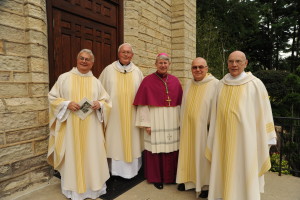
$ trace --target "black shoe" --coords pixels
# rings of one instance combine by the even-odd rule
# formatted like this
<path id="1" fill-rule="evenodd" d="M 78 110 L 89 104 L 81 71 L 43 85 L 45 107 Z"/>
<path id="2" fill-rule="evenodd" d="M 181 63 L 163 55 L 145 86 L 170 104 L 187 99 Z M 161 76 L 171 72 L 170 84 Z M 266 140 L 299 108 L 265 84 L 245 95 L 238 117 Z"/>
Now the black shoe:
<path id="1" fill-rule="evenodd" d="M 177 189 L 180 191 L 185 191 L 185 185 L 186 184 L 182 183 L 180 184 L 179 184 Z"/>
<path id="2" fill-rule="evenodd" d="M 208 196 L 208 192 L 210 191 L 206 190 L 202 190 L 199 196 L 201 198 L 207 198 Z"/>
<path id="3" fill-rule="evenodd" d="M 154 186 L 158 189 L 163 189 L 163 184 L 161 183 L 154 183 Z"/>

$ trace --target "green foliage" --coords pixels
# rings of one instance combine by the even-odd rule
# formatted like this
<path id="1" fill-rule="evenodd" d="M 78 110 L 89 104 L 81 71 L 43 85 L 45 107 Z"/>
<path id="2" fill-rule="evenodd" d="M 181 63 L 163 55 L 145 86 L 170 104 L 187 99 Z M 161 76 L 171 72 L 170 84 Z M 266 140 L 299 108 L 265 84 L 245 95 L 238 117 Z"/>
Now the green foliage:
<path id="1" fill-rule="evenodd" d="M 276 1 L 256 0 L 212 0 L 208 1 L 202 0 L 197 0 L 197 56 L 201 56 L 208 60 L 208 65 L 212 67 L 212 72 L 216 77 L 221 78 L 227 72 L 226 61 L 228 54 L 234 50 L 240 50 L 246 53 L 249 63 L 248 68 L 251 72 L 262 70 L 287 70 L 293 73 L 300 64 L 299 39 L 300 19 L 300 2 L 297 0 L 280 0 Z M 281 54 L 289 52 L 291 56 L 282 57 Z"/>
<path id="2" fill-rule="evenodd" d="M 295 116 L 300 116 L 300 77 L 295 74 L 284 71 L 267 70 L 263 70 L 252 73 L 257 77 L 262 80 L 265 85 L 270 97 L 270 101 L 272 106 L 273 115 L 275 116 L 288 117 Z"/>
<path id="3" fill-rule="evenodd" d="M 271 167 L 270 171 L 275 172 L 279 172 L 280 156 L 280 154 L 278 153 L 273 153 L 270 158 L 271 162 Z M 289 172 L 289 168 L 288 161 L 287 161 L 283 159 L 282 158 L 281 166 L 281 170 L 282 174 L 290 174 Z"/>

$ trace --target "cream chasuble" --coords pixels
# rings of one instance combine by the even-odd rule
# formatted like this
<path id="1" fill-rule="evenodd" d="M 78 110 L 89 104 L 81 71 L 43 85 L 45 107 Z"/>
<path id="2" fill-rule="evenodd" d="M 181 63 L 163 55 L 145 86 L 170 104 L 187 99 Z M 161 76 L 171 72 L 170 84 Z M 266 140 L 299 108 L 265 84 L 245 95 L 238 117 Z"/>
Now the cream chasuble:
<path id="1" fill-rule="evenodd" d="M 101 190 L 109 176 L 108 166 L 106 156 L 104 135 L 103 131 L 104 127 L 102 120 L 106 123 L 111 105 L 108 95 L 99 81 L 94 77 L 92 73 L 82 74 L 75 67 L 69 72 L 65 73 L 60 76 L 48 95 L 50 104 L 50 133 L 48 155 L 48 162 L 54 166 L 60 173 L 62 178 L 62 189 L 73 191 L 79 194 L 85 193 L 87 191 L 94 191 Z M 75 114 L 69 110 L 64 113 L 64 117 L 60 120 L 56 118 L 58 114 L 64 106 L 63 102 L 68 101 L 78 102 L 85 97 L 92 101 L 98 100 L 102 105 L 102 111 L 94 111 L 87 116 L 83 121 Z"/>
<path id="2" fill-rule="evenodd" d="M 181 111 L 180 144 L 176 183 L 185 183 L 192 182 L 195 186 L 196 192 L 200 192 L 202 186 L 209 184 L 210 164 L 205 157 L 205 152 L 208 133 L 208 128 L 210 121 L 211 107 L 211 103 L 215 93 L 217 85 L 219 81 L 213 76 L 211 74 L 207 74 L 207 76 L 201 81 L 190 80 L 186 85 L 183 95 Z"/>
<path id="3" fill-rule="evenodd" d="M 105 68 L 99 78 L 104 87 L 110 96 L 112 101 L 112 108 L 106 131 L 106 145 L 108 157 L 118 161 L 122 161 L 129 163 L 140 157 L 143 150 L 143 142 L 139 128 L 135 126 L 136 108 L 133 104 L 133 101 L 137 90 L 143 78 L 142 72 L 132 63 L 131 63 L 129 68 L 125 70 L 120 69 L 118 61 L 116 61 Z"/>
<path id="4" fill-rule="evenodd" d="M 260 192 L 263 192 L 264 184 L 263 174 L 268 171 L 271 166 L 269 156 L 269 152 L 268 141 L 276 137 L 271 108 L 267 92 L 263 83 L 249 72 L 244 78 L 233 80 L 229 80 L 229 73 L 221 80 L 217 88 L 217 94 L 214 99 L 213 103 L 211 123 L 207 145 L 206 156 L 211 162 L 210 188 L 208 200 L 214 200 L 220 198 L 227 200 L 260 200 Z"/>

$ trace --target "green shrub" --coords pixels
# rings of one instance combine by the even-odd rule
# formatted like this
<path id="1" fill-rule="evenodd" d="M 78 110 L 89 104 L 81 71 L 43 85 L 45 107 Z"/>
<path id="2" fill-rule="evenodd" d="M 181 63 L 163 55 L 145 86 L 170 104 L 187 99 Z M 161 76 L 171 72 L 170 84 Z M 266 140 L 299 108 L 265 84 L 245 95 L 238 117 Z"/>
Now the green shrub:
<path id="1" fill-rule="evenodd" d="M 275 172 L 279 172 L 280 155 L 279 153 L 273 153 L 270 158 L 271 160 L 271 167 L 270 171 Z M 281 173 L 284 174 L 290 174 L 288 162 L 286 159 L 285 161 L 282 157 Z"/>

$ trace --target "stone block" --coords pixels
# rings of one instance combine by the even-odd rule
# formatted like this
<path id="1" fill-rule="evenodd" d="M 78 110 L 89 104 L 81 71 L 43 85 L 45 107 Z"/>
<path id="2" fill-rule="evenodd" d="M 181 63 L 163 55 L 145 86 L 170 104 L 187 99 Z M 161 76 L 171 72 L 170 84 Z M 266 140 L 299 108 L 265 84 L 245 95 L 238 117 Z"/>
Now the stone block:
<path id="1" fill-rule="evenodd" d="M 165 47 L 162 45 L 157 47 L 157 52 L 161 53 L 162 52 L 166 53 L 170 51 L 170 48 Z M 172 55 L 171 57 L 171 63 L 172 61 Z M 155 58 L 156 57 L 152 58 L 155 59 Z"/>
<path id="2" fill-rule="evenodd" d="M 48 126 L 41 126 L 43 127 L 32 128 L 19 130 L 7 132 L 6 135 L 6 143 L 9 144 L 16 143 L 24 141 L 31 140 L 38 138 L 47 137 L 47 136 L 49 133 L 49 131 Z"/>
<path id="3" fill-rule="evenodd" d="M 145 26 L 147 28 L 149 27 L 150 28 L 158 31 L 160 26 L 155 22 L 151 21 L 147 20 L 149 19 L 144 18 L 140 18 L 139 23 L 140 26 Z M 144 31 L 143 33 L 145 33 Z"/>
<path id="4" fill-rule="evenodd" d="M 32 183 L 41 183 L 49 181 L 49 180 L 51 176 L 51 172 L 52 168 L 48 165 L 48 166 L 43 167 L 37 170 L 32 171 L 29 175 L 30 175 L 31 184 Z"/>
<path id="5" fill-rule="evenodd" d="M 13 81 L 16 82 L 31 82 L 31 74 L 27 72 L 14 72 L 13 75 Z"/>
<path id="6" fill-rule="evenodd" d="M 164 27 L 160 27 L 159 30 L 159 31 L 161 34 L 171 37 L 172 35 L 173 37 L 172 32 L 171 30 Z"/>
<path id="7" fill-rule="evenodd" d="M 164 0 L 165 3 L 169 6 L 173 5 L 172 4 L 172 0 Z"/>
<path id="8" fill-rule="evenodd" d="M 161 42 L 164 38 L 166 36 L 162 33 L 158 31 L 156 31 L 154 36 L 152 37 L 156 38 L 153 40 L 161 40 Z"/>
<path id="9" fill-rule="evenodd" d="M 182 15 L 177 15 L 173 14 L 172 17 L 172 23 L 175 23 L 181 21 L 185 21 L 185 17 Z"/>
<path id="10" fill-rule="evenodd" d="M 161 46 L 162 44 L 162 40 L 156 38 L 156 39 L 153 40 L 153 44 L 157 46 Z"/>
<path id="11" fill-rule="evenodd" d="M 153 13 L 148 10 L 143 8 L 141 14 L 142 17 L 147 19 L 148 20 L 152 21 L 157 22 L 157 16 Z"/>
<path id="12" fill-rule="evenodd" d="M 5 143 L 5 133 L 4 132 L 0 132 L 0 145 L 4 145 Z"/>
<path id="13" fill-rule="evenodd" d="M 0 54 L 4 54 L 4 44 L 3 40 L 0 40 Z M 1 36 L 1 32 L 0 35 L 1 39 L 2 37 Z M 0 27 L 1 27 L 1 26 L 0 25 Z"/>
<path id="14" fill-rule="evenodd" d="M 171 49 L 171 45 L 172 47 L 171 43 L 170 43 L 163 41 L 162 42 L 162 47 L 169 49 Z"/>
<path id="15" fill-rule="evenodd" d="M 0 113 L 2 113 L 6 112 L 6 106 L 4 105 L 4 101 L 0 99 Z"/>
<path id="16" fill-rule="evenodd" d="M 45 58 L 47 58 L 47 49 L 46 44 L 29 44 L 28 49 L 30 51 L 30 55 L 32 55 L 36 57 Z"/>
<path id="17" fill-rule="evenodd" d="M 34 156 L 36 157 L 26 158 L 28 159 L 18 161 L 11 164 L 11 170 L 14 176 L 15 175 L 19 174 L 25 171 L 29 171 L 33 169 L 32 168 L 44 167 L 44 166 L 48 165 L 46 159 L 46 154 L 42 154 L 44 155 Z"/>
<path id="18" fill-rule="evenodd" d="M 146 50 L 146 46 L 147 42 L 146 44 L 145 42 L 140 40 L 136 40 L 135 43 L 137 48 L 141 53 Z M 141 57 L 141 54 L 140 55 Z"/>
<path id="19" fill-rule="evenodd" d="M 146 32 L 145 33 L 150 36 L 153 37 L 155 37 L 156 33 L 156 31 L 151 28 L 146 28 Z"/>
<path id="20" fill-rule="evenodd" d="M 49 114 L 48 109 L 47 109 L 43 111 L 39 111 L 38 116 L 39 124 L 43 125 L 49 122 Z"/>
<path id="21" fill-rule="evenodd" d="M 6 71 L 0 71 L 0 81 L 10 81 L 10 72 Z"/>
<path id="22" fill-rule="evenodd" d="M 186 28 L 185 23 L 184 21 L 177 21 L 179 22 L 172 23 L 172 30 L 179 29 L 185 29 Z"/>
<path id="23" fill-rule="evenodd" d="M 185 33 L 184 29 L 175 29 L 177 30 L 173 30 L 172 33 L 172 37 L 185 37 Z"/>
<path id="24" fill-rule="evenodd" d="M 6 0 L 8 1 L 0 1 L 0 5 L 1 9 L 16 13 L 21 14 L 23 14 L 23 6 L 22 2 L 12 1 Z"/>
<path id="25" fill-rule="evenodd" d="M 30 70 L 32 72 L 38 72 L 49 73 L 48 68 L 48 63 L 47 59 L 34 57 L 32 57 L 28 58 L 29 71 Z"/>
<path id="26" fill-rule="evenodd" d="M 0 183 L 2 179 L 5 178 L 6 178 L 12 175 L 12 170 L 10 165 L 8 164 L 4 165 L 1 165 L 0 168 Z"/>
<path id="27" fill-rule="evenodd" d="M 139 36 L 140 40 L 145 42 L 148 43 L 152 43 L 153 41 L 153 37 L 146 35 L 148 34 L 140 33 Z"/>
<path id="28" fill-rule="evenodd" d="M 179 50 L 172 50 L 172 53 L 173 57 L 182 57 L 184 54 L 183 49 Z"/>
<path id="29" fill-rule="evenodd" d="M 0 114 L 0 127 L 4 130 L 8 130 L 24 128 L 35 126 L 39 125 L 38 124 L 37 113 L 35 112 L 27 112 L 23 113 L 4 113 Z"/>
<path id="30" fill-rule="evenodd" d="M 0 38 L 3 40 L 15 42 L 24 43 L 26 41 L 25 38 L 25 31 L 26 30 L 13 27 L 4 26 L 0 25 Z"/>
<path id="31" fill-rule="evenodd" d="M 184 6 L 184 4 L 185 0 L 172 0 L 172 6 L 174 6 L 179 5 Z"/>
<path id="32" fill-rule="evenodd" d="M 40 6 L 32 4 L 25 4 L 24 9 L 25 12 L 24 13 L 25 15 L 29 15 L 29 16 L 37 18 L 41 18 L 44 19 L 45 17 L 45 11 L 43 9 L 42 10 Z"/>
<path id="33" fill-rule="evenodd" d="M 149 7 L 149 5 L 146 7 L 142 7 L 144 8 L 148 9 L 146 10 L 148 11 L 159 18 L 161 16 L 165 14 L 159 9 L 161 8 L 165 13 L 167 10 L 167 8 L 163 7 L 157 7 L 157 3 L 155 6 L 150 5 Z"/>
<path id="34" fill-rule="evenodd" d="M 171 25 L 170 21 L 168 21 L 162 18 L 159 18 L 158 20 L 158 24 L 159 26 L 163 26 L 167 28 L 170 28 L 171 26 Z"/>
<path id="35" fill-rule="evenodd" d="M 6 180 L 2 182 L 0 182 L 0 191 L 3 191 L 0 194 L 0 198 L 1 198 L 5 196 L 9 195 L 15 191 L 29 184 L 30 184 L 30 178 L 28 174 L 26 174 L 21 176 Z"/>
<path id="36" fill-rule="evenodd" d="M 146 51 L 155 52 L 157 52 L 157 46 L 153 44 L 149 43 L 146 43 Z"/>
<path id="37" fill-rule="evenodd" d="M 182 11 L 184 11 L 185 7 L 185 6 L 183 2 L 179 3 L 175 4 L 177 5 L 173 4 L 172 9 L 173 12 Z"/>
<path id="38" fill-rule="evenodd" d="M 27 59 L 25 57 L 11 56 L 6 56 L 0 55 L 0 70 L 15 71 L 24 71 L 24 72 L 28 71 L 27 63 Z"/>
<path id="39" fill-rule="evenodd" d="M 46 0 L 26 0 L 26 3 L 35 5 L 41 7 L 46 8 Z"/>
<path id="40" fill-rule="evenodd" d="M 35 30 L 43 32 L 46 36 L 47 34 L 47 25 L 45 20 L 44 22 L 44 20 L 31 17 L 28 17 L 26 18 L 27 22 L 27 28 L 31 29 L 35 29 Z M 45 19 L 46 21 L 46 18 Z"/>
<path id="41" fill-rule="evenodd" d="M 38 82 L 42 83 L 43 82 L 48 83 L 49 81 L 49 75 L 45 73 L 31 73 L 32 78 L 32 82 Z"/>
<path id="42" fill-rule="evenodd" d="M 29 51 L 28 45 L 20 43 L 12 42 L 6 42 L 6 53 L 7 55 L 20 56 L 28 56 L 29 53 L 28 49 Z"/>
<path id="43" fill-rule="evenodd" d="M 0 20 L 1 24 L 4 25 L 21 29 L 25 29 L 26 28 L 25 26 L 26 24 L 25 19 L 27 19 L 23 17 L 23 16 L 12 13 L 7 12 L 5 11 L 1 11 Z"/>
<path id="44" fill-rule="evenodd" d="M 183 44 L 185 40 L 185 37 L 181 36 L 183 37 L 173 37 L 172 40 L 172 44 Z"/>
<path id="45" fill-rule="evenodd" d="M 28 95 L 28 91 L 27 84 L 21 83 L 1 83 L 0 86 L 0 96 L 3 97 L 15 97 L 26 96 Z"/>
<path id="46" fill-rule="evenodd" d="M 25 33 L 27 39 L 30 43 L 43 44 L 44 46 L 47 45 L 47 35 L 46 35 L 42 32 L 30 29 Z"/>
<path id="47" fill-rule="evenodd" d="M 48 83 L 31 83 L 33 84 L 29 84 L 29 93 L 33 96 L 47 96 L 49 92 L 49 87 Z"/>
<path id="48" fill-rule="evenodd" d="M 137 10 L 132 9 L 129 11 L 124 13 L 124 19 L 133 19 L 138 20 L 139 16 L 139 11 Z M 126 25 L 127 27 L 127 24 Z"/>
<path id="49" fill-rule="evenodd" d="M 48 109 L 48 101 L 47 97 L 33 97 L 31 98 L 26 97 L 22 98 L 14 98 L 4 99 L 8 111 L 9 110 L 11 112 L 22 112 L 36 110 L 41 110 Z"/>
<path id="50" fill-rule="evenodd" d="M 48 149 L 48 138 L 46 138 L 46 139 L 38 141 L 35 141 L 34 144 L 34 148 L 35 154 L 46 153 L 47 153 Z"/>
<path id="51" fill-rule="evenodd" d="M 33 150 L 32 145 L 31 143 L 27 143 L 25 144 L 19 144 L 15 146 L 3 147 L 0 152 L 0 165 L 4 165 L 18 160 L 22 159 L 26 157 L 33 156 L 34 154 Z"/>

